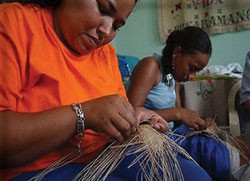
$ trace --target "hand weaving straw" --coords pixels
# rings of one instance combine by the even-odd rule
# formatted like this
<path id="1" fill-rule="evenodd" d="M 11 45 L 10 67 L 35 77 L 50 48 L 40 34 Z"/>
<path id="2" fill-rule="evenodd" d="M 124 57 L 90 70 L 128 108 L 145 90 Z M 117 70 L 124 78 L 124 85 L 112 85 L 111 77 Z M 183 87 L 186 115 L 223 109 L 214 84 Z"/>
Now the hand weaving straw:
<path id="1" fill-rule="evenodd" d="M 139 126 L 136 133 L 130 137 L 123 143 L 114 142 L 105 149 L 102 154 L 88 165 L 76 176 L 74 180 L 105 180 L 108 176 L 119 164 L 125 157 L 132 154 L 136 154 L 136 159 L 130 163 L 129 168 L 138 163 L 141 167 L 137 175 L 140 176 L 141 180 L 150 181 L 155 180 L 160 181 L 166 180 L 170 181 L 175 180 L 184 180 L 179 164 L 176 158 L 177 154 L 179 153 L 185 156 L 189 159 L 195 161 L 190 157 L 188 153 L 173 141 L 166 134 L 160 133 L 156 130 L 150 125 L 146 124 L 145 126 L 144 124 Z"/>
<path id="2" fill-rule="evenodd" d="M 179 164 L 176 157 L 179 153 L 196 163 L 185 150 L 168 137 L 175 133 L 170 132 L 170 131 L 164 134 L 159 132 L 152 127 L 152 125 L 146 124 L 141 124 L 137 129 L 136 133 L 131 136 L 126 140 L 122 143 L 114 141 L 94 160 L 87 165 L 84 169 L 80 171 L 74 179 L 75 180 L 91 181 L 106 180 L 107 176 L 118 166 L 125 157 L 131 155 L 136 154 L 136 159 L 129 164 L 128 168 L 132 168 L 135 164 L 139 164 L 141 168 L 138 172 L 138 177 L 140 176 L 142 180 L 147 181 L 157 180 L 158 181 L 163 181 L 167 180 L 170 181 L 177 180 L 181 181 L 184 180 Z M 83 155 L 76 150 L 73 151 L 60 160 L 54 163 L 49 167 L 42 172 L 29 180 L 35 181 L 42 180 L 43 177 L 48 173 L 77 159 Z"/>

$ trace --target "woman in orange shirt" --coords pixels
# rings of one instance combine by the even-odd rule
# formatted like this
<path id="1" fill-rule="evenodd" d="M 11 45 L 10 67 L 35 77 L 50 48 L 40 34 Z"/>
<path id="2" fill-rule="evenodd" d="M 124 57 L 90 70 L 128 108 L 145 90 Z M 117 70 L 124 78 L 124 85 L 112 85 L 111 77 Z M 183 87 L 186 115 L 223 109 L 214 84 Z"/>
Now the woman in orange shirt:
<path id="1" fill-rule="evenodd" d="M 21 2 L 8 3 L 0 5 L 0 70 L 0 161 L 1 165 L 0 178 L 7 179 L 12 178 L 23 173 L 35 173 L 34 171 L 46 168 L 73 150 L 81 152 L 82 157 L 75 162 L 86 163 L 96 158 L 109 142 L 113 140 L 122 141 L 135 132 L 140 120 L 151 119 L 155 122 L 154 127 L 162 132 L 167 131 L 167 122 L 153 112 L 147 111 L 140 108 L 133 108 L 127 100 L 125 90 L 122 83 L 115 50 L 109 43 L 116 36 L 117 30 L 123 26 L 134 7 L 136 0 L 36 0 L 19 1 Z M 60 170 L 57 175 L 48 175 L 48 179 L 71 180 L 84 164 L 69 164 L 64 170 Z M 193 166 L 203 178 L 207 176 L 205 172 L 197 166 Z M 18 179 L 25 180 L 34 175 L 21 175 Z"/>

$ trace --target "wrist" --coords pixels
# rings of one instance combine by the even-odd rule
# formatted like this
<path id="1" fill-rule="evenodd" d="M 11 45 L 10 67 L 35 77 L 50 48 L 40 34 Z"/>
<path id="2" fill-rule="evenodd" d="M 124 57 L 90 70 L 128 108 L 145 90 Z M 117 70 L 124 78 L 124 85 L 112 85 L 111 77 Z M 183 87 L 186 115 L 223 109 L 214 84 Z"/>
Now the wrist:
<path id="1" fill-rule="evenodd" d="M 81 152 L 81 147 L 82 137 L 84 136 L 85 126 L 85 116 L 80 103 L 77 105 L 73 103 L 72 106 L 72 107 L 75 112 L 77 117 L 76 124 L 76 135 L 77 135 L 79 140 L 78 147 L 79 152 Z"/>

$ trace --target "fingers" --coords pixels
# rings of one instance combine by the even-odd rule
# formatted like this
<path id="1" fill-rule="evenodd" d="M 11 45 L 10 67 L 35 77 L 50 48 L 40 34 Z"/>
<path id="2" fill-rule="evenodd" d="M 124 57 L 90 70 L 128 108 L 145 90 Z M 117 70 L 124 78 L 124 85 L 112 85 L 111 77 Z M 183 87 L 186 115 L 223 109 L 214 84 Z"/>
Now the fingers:
<path id="1" fill-rule="evenodd" d="M 104 132 L 110 136 L 111 138 L 120 142 L 122 142 L 127 138 L 133 133 L 136 131 L 136 127 L 135 126 L 131 126 L 129 122 L 120 115 L 116 115 L 117 117 L 110 118 L 110 121 L 105 121 L 106 126 L 105 124 L 104 128 L 105 128 Z"/>
<path id="2" fill-rule="evenodd" d="M 105 123 L 108 124 L 103 128 L 103 132 L 110 136 L 112 138 L 110 139 L 116 140 L 120 142 L 123 142 L 124 140 L 124 138 L 121 133 L 117 128 L 116 130 L 116 127 L 109 123 Z"/>
<path id="3" fill-rule="evenodd" d="M 125 119 L 120 115 L 119 114 L 117 118 L 112 118 L 111 121 L 112 125 L 117 129 L 115 130 L 118 130 L 123 139 L 125 139 L 130 136 L 130 135 L 136 131 L 136 129 L 135 124 L 133 124 L 129 121 Z"/>
<path id="4" fill-rule="evenodd" d="M 155 112 L 144 108 L 142 107 L 137 107 L 135 108 L 136 114 L 136 116 L 140 123 L 141 122 L 147 120 L 151 120 L 152 118 L 156 119 L 156 118 L 160 119 L 164 119 L 162 117 Z"/>
<path id="5" fill-rule="evenodd" d="M 199 131 L 197 130 L 202 130 L 204 128 L 202 128 L 197 124 L 193 124 L 192 127 L 194 130 Z"/>
<path id="6" fill-rule="evenodd" d="M 139 124 L 139 120 L 136 115 L 136 112 L 133 107 L 130 103 L 126 101 L 125 103 L 124 101 L 124 107 L 125 109 L 119 113 L 122 118 L 124 119 L 130 124 L 132 132 L 130 133 L 134 133 L 136 130 L 136 128 Z"/>
<path id="7" fill-rule="evenodd" d="M 112 115 L 111 113 L 110 121 L 107 121 L 111 123 L 110 128 L 111 132 L 109 133 L 111 137 L 120 142 L 124 141 L 127 138 L 133 133 L 136 131 L 137 124 L 138 120 L 137 120 L 135 112 L 133 108 L 129 103 L 125 102 L 123 102 L 122 106 L 117 109 L 120 110 L 116 112 L 116 110 Z"/>
<path id="8" fill-rule="evenodd" d="M 135 132 L 138 120 L 137 120 L 135 111 L 128 101 L 121 96 L 117 95 L 108 96 L 102 97 L 95 99 L 82 103 L 82 106 L 85 114 L 86 122 L 86 127 L 95 131 L 105 133 L 115 140 L 122 141 L 134 132 Z"/>
<path id="9" fill-rule="evenodd" d="M 198 114 L 199 113 L 189 110 L 185 110 L 188 112 L 185 112 L 184 119 L 185 120 L 183 120 L 185 124 L 186 124 L 190 127 L 192 127 L 195 131 L 196 129 L 196 131 L 205 129 L 205 127 L 206 121 L 201 118 Z"/>
<path id="10" fill-rule="evenodd" d="M 202 119 L 206 120 L 204 121 L 206 122 L 205 125 L 206 128 L 211 127 L 217 127 L 217 125 L 215 121 L 216 120 L 210 117 L 206 117 Z"/>
<path id="11" fill-rule="evenodd" d="M 195 118 L 190 121 L 191 123 L 190 122 L 190 127 L 191 127 L 198 131 L 198 130 L 202 130 L 205 129 L 205 121 L 200 118 Z"/>
<path id="12" fill-rule="evenodd" d="M 169 130 L 168 124 L 167 121 L 163 120 L 158 120 L 154 123 L 153 123 L 153 127 L 158 131 L 162 133 L 163 133 Z M 151 121 L 153 122 L 155 121 Z"/>
<path id="13" fill-rule="evenodd" d="M 197 126 L 196 125 L 196 129 L 201 130 L 205 129 L 205 122 L 206 124 L 205 120 L 204 120 L 199 117 L 199 119 L 198 117 L 195 121 Z"/>
<path id="14" fill-rule="evenodd" d="M 141 121 L 146 120 L 152 120 L 155 122 L 154 127 L 156 129 L 160 132 L 166 132 L 168 129 L 168 124 L 163 118 L 153 111 L 148 110 L 144 108 L 133 108 L 131 104 L 125 99 L 121 96 L 117 95 L 108 96 L 102 97 L 95 99 L 82 103 L 82 106 L 85 114 L 86 122 L 86 127 L 89 129 L 93 129 L 94 131 L 106 133 L 108 135 L 112 138 L 120 142 L 124 141 L 128 137 L 135 132 L 137 127 Z"/>
<path id="15" fill-rule="evenodd" d="M 160 132 L 166 132 L 169 128 L 168 129 L 168 124 L 166 120 L 163 119 L 160 115 L 153 111 L 145 109 L 146 108 L 136 107 L 138 108 L 134 108 L 136 109 L 137 117 L 141 123 L 145 121 L 146 120 L 150 120 L 150 121 L 153 125 L 154 128 Z"/>

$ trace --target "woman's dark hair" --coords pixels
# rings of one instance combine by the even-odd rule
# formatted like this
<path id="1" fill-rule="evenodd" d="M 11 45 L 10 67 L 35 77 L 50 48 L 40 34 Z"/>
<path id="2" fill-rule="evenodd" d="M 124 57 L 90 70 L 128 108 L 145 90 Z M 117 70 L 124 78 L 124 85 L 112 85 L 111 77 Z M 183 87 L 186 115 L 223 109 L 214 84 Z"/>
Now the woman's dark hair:
<path id="1" fill-rule="evenodd" d="M 166 41 L 166 44 L 162 52 L 162 61 L 163 77 L 165 77 L 165 75 L 170 73 L 173 74 L 172 61 L 173 54 L 174 48 L 178 46 L 181 47 L 181 53 L 184 54 L 191 54 L 200 53 L 204 54 L 211 55 L 212 51 L 212 47 L 210 39 L 208 35 L 205 31 L 198 27 L 193 26 L 189 26 L 187 27 L 186 27 L 182 30 L 176 30 L 171 33 L 168 37 Z"/>
<path id="2" fill-rule="evenodd" d="M 41 8 L 48 7 L 55 7 L 63 0 L 6 0 L 2 2 L 18 2 L 22 4 L 35 4 L 41 7 Z M 135 2 L 136 4 L 138 0 L 135 0 Z"/>

